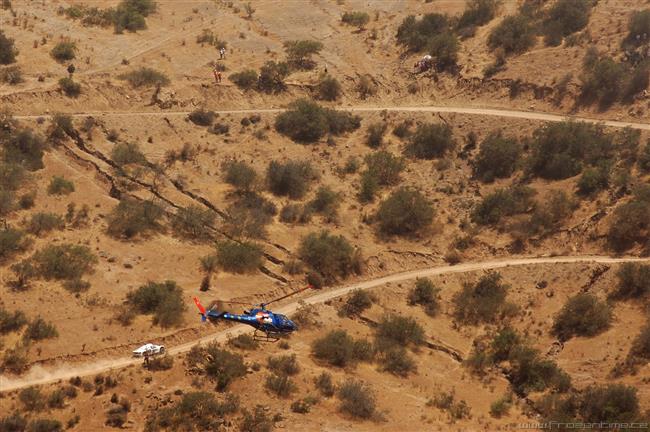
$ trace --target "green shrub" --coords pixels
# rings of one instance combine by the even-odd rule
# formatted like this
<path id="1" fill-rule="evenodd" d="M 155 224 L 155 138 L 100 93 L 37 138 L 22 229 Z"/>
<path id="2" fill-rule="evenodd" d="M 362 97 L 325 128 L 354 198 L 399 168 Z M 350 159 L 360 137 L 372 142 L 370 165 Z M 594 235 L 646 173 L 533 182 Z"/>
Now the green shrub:
<path id="1" fill-rule="evenodd" d="M 586 388 L 582 396 L 579 411 L 582 418 L 589 422 L 619 423 L 635 421 L 638 417 L 640 412 L 637 390 L 633 387 L 622 384 L 609 384 L 605 385 L 592 385 Z"/>
<path id="2" fill-rule="evenodd" d="M 40 236 L 42 233 L 46 233 L 53 230 L 63 229 L 65 226 L 64 220 L 61 216 L 51 213 L 40 212 L 32 215 L 26 227 L 27 231 L 36 236 Z M 0 245 L 2 236 L 0 232 Z M 0 256 L 2 256 L 1 251 Z"/>
<path id="3" fill-rule="evenodd" d="M 500 132 L 488 135 L 481 144 L 479 152 L 473 165 L 473 171 L 475 176 L 483 182 L 492 182 L 496 178 L 507 178 L 511 176 L 517 168 L 517 165 L 521 155 L 521 148 L 518 142 L 515 138 L 504 137 Z"/>
<path id="4" fill-rule="evenodd" d="M 22 432 L 26 430 L 27 426 L 27 419 L 20 414 L 19 412 L 15 411 L 14 413 L 5 417 L 0 419 L 0 432 Z"/>
<path id="5" fill-rule="evenodd" d="M 58 332 L 56 328 L 53 324 L 47 322 L 40 317 L 38 317 L 28 325 L 23 335 L 24 340 L 38 341 L 51 338 L 55 338 L 59 336 Z"/>
<path id="6" fill-rule="evenodd" d="M 636 359 L 644 359 L 646 362 L 650 360 L 650 321 L 642 329 L 638 336 L 636 337 L 630 350 L 629 357 Z"/>
<path id="7" fill-rule="evenodd" d="M 20 83 L 24 82 L 22 73 L 22 69 L 18 65 L 9 66 L 0 68 L 0 83 L 5 83 L 11 85 L 16 85 Z"/>
<path id="8" fill-rule="evenodd" d="M 214 222 L 215 216 L 211 210 L 195 205 L 191 205 L 187 207 L 178 209 L 172 221 L 172 227 L 176 233 L 184 237 L 199 240 L 206 240 L 210 238 L 210 228 Z"/>
<path id="9" fill-rule="evenodd" d="M 78 279 L 85 275 L 93 272 L 95 266 L 98 261 L 96 257 L 87 246 L 68 244 L 50 244 L 34 254 L 31 259 L 38 275 L 48 279 L 63 280 Z"/>
<path id="10" fill-rule="evenodd" d="M 590 103 L 598 100 L 602 107 L 608 107 L 622 96 L 625 89 L 625 77 L 627 74 L 626 66 L 617 62 L 609 56 L 598 56 L 594 62 L 586 62 L 583 68 L 583 74 L 581 77 L 582 85 L 581 98 L 583 102 Z"/>
<path id="11" fill-rule="evenodd" d="M 201 34 L 197 38 L 197 43 L 202 44 L 207 43 L 214 46 L 218 51 L 222 48 L 227 48 L 227 43 L 219 38 L 212 30 L 208 29 L 203 29 Z"/>
<path id="12" fill-rule="evenodd" d="M 564 191 L 558 190 L 552 191 L 543 203 L 537 203 L 529 222 L 529 231 L 532 233 L 542 233 L 557 229 L 562 222 L 571 215 L 577 206 L 577 202 Z"/>
<path id="13" fill-rule="evenodd" d="M 13 192 L 8 190 L 0 189 L 0 216 L 6 216 L 14 210 L 15 206 L 15 196 Z"/>
<path id="14" fill-rule="evenodd" d="M 207 377 L 216 382 L 216 387 L 217 391 L 225 391 L 233 381 L 246 375 L 246 366 L 241 355 L 233 353 L 225 349 L 220 348 L 218 344 L 213 342 L 204 347 L 200 346 L 194 347 L 188 355 L 187 360 L 189 367 L 194 368 L 199 368 Z"/>
<path id="15" fill-rule="evenodd" d="M 339 315 L 349 317 L 361 315 L 362 312 L 371 307 L 375 299 L 373 295 L 364 290 L 357 289 L 353 291 L 339 310 Z"/>
<path id="16" fill-rule="evenodd" d="M 612 298 L 619 299 L 641 299 L 650 295 L 650 265 L 646 265 L 637 263 L 623 263 L 617 273 L 618 283 L 616 289 L 611 295 Z"/>
<path id="17" fill-rule="evenodd" d="M 360 190 L 358 195 L 359 201 L 363 203 L 370 202 L 374 201 L 375 196 L 378 191 L 380 187 L 378 179 L 371 171 L 366 170 L 362 173 L 361 178 Z"/>
<path id="18" fill-rule="evenodd" d="M 393 346 L 383 352 L 381 356 L 382 370 L 401 377 L 406 377 L 408 374 L 417 370 L 416 364 L 403 347 Z"/>
<path id="19" fill-rule="evenodd" d="M 472 221 L 484 225 L 494 225 L 499 223 L 503 217 L 510 216 L 526 212 L 532 203 L 532 197 L 534 190 L 525 186 L 513 186 L 507 189 L 498 189 L 483 198 L 481 202 L 474 208 L 471 215 Z"/>
<path id="20" fill-rule="evenodd" d="M 63 432 L 63 426 L 61 422 L 57 420 L 53 419 L 35 419 L 30 421 L 28 428 L 28 432 Z"/>
<path id="21" fill-rule="evenodd" d="M 342 93 L 342 87 L 338 80 L 331 76 L 326 74 L 322 76 L 318 84 L 317 91 L 318 97 L 323 100 L 329 101 L 333 101 L 338 99 Z"/>
<path id="22" fill-rule="evenodd" d="M 242 410 L 243 418 L 240 427 L 240 432 L 271 432 L 274 426 L 274 420 L 270 419 L 262 405 L 256 405 L 255 409 L 252 413 L 245 409 Z"/>
<path id="23" fill-rule="evenodd" d="M 413 15 L 407 16 L 402 22 L 399 27 L 396 35 L 398 43 L 406 46 L 411 51 L 417 52 L 422 51 L 427 48 L 432 38 L 447 31 L 449 27 L 448 19 L 446 15 L 435 13 L 426 14 L 419 20 Z"/>
<path id="24" fill-rule="evenodd" d="M 643 34 L 650 35 L 650 9 L 645 9 L 643 10 L 637 10 L 632 12 L 628 25 L 629 33 L 625 40 L 625 43 L 635 45 L 647 43 L 647 37 Z"/>
<path id="25" fill-rule="evenodd" d="M 432 53 L 436 60 L 435 62 L 437 69 L 441 71 L 448 70 L 452 70 L 457 66 L 458 54 L 460 48 L 460 44 L 456 35 L 451 32 L 445 32 L 431 38 L 428 47 L 428 51 Z"/>
<path id="26" fill-rule="evenodd" d="M 418 304 L 423 306 L 427 314 L 433 316 L 438 312 L 440 306 L 438 296 L 440 288 L 435 287 L 432 281 L 427 278 L 417 278 L 414 288 L 408 293 L 408 302 L 412 305 Z"/>
<path id="27" fill-rule="evenodd" d="M 299 251 L 299 255 L 301 259 L 315 270 L 328 281 L 333 281 L 340 277 L 344 278 L 352 273 L 360 274 L 362 262 L 359 251 L 352 246 L 345 237 L 333 235 L 324 230 L 319 233 L 312 233 L 304 237 L 301 241 Z"/>
<path id="28" fill-rule="evenodd" d="M 390 235 L 417 235 L 429 227 L 433 220 L 435 213 L 433 208 L 429 202 L 422 193 L 413 189 L 403 187 L 396 190 L 385 200 L 380 205 L 377 211 L 376 217 L 379 224 L 379 228 L 382 233 Z"/>
<path id="29" fill-rule="evenodd" d="M 174 361 L 172 356 L 167 355 L 163 355 L 165 356 L 160 356 L 149 359 L 147 364 L 145 365 L 148 370 L 153 371 L 160 371 L 172 369 Z"/>
<path id="30" fill-rule="evenodd" d="M 48 130 L 48 138 L 51 142 L 56 143 L 60 142 L 68 137 L 74 138 L 77 134 L 76 130 L 74 127 L 71 116 L 67 114 L 62 114 L 58 113 L 53 115 L 51 121 L 50 126 Z"/>
<path id="31" fill-rule="evenodd" d="M 449 126 L 440 124 L 421 124 L 411 136 L 409 142 L 406 147 L 406 154 L 412 157 L 423 159 L 432 159 L 442 157 L 447 153 L 455 148 L 456 143 L 452 135 L 452 131 Z"/>
<path id="32" fill-rule="evenodd" d="M 17 162 L 4 162 L 0 161 L 0 190 L 9 191 L 14 191 L 20 188 L 26 178 L 26 174 L 25 170 L 21 164 Z"/>
<path id="33" fill-rule="evenodd" d="M 0 307 L 0 334 L 4 335 L 13 332 L 18 331 L 27 324 L 27 319 L 25 315 L 22 311 L 17 310 L 12 313 Z"/>
<path id="34" fill-rule="evenodd" d="M 343 13 L 341 17 L 341 21 L 346 24 L 358 27 L 359 29 L 363 29 L 370 19 L 370 17 L 368 13 L 361 11 L 354 11 L 352 12 L 347 12 Z"/>
<path id="35" fill-rule="evenodd" d="M 519 345 L 514 347 L 510 354 L 509 360 L 511 367 L 510 378 L 511 384 L 515 392 L 519 394 L 526 394 L 532 391 L 542 391 L 550 387 L 558 391 L 567 391 L 570 386 L 570 377 L 565 373 L 551 360 L 543 358 L 537 350 L 523 345 Z"/>
<path id="36" fill-rule="evenodd" d="M 323 361 L 332 366 L 343 367 L 356 364 L 358 361 L 371 360 L 373 355 L 370 345 L 366 340 L 360 339 L 355 340 L 343 330 L 332 330 L 324 336 L 315 340 L 312 344 L 312 354 L 318 359 Z"/>
<path id="37" fill-rule="evenodd" d="M 454 315 L 455 319 L 461 323 L 465 324 L 476 325 L 482 323 L 494 323 L 508 312 L 509 305 L 506 301 L 507 294 L 510 287 L 502 282 L 502 278 L 499 272 L 488 272 L 474 284 L 470 283 L 465 283 L 460 291 L 453 296 L 453 303 L 455 308 Z"/>
<path id="38" fill-rule="evenodd" d="M 241 334 L 236 337 L 229 339 L 228 344 L 236 348 L 248 350 L 254 350 L 259 347 L 259 343 L 252 335 L 248 334 Z"/>
<path id="39" fill-rule="evenodd" d="M 245 193 L 239 195 L 234 203 L 228 206 L 226 210 L 228 217 L 224 222 L 223 227 L 224 231 L 233 237 L 263 238 L 267 237 L 266 226 L 273 221 L 273 216 L 277 213 L 277 209 L 275 205 L 265 198 L 255 193 Z"/>
<path id="40" fill-rule="evenodd" d="M 254 189 L 257 181 L 257 171 L 247 163 L 242 161 L 231 161 L 223 164 L 225 181 L 236 188 L 238 191 L 249 192 Z"/>
<path id="41" fill-rule="evenodd" d="M 67 40 L 58 43 L 54 46 L 50 53 L 52 57 L 56 60 L 61 63 L 66 61 L 73 60 L 76 56 L 77 47 L 75 42 Z"/>
<path id="42" fill-rule="evenodd" d="M 241 89 L 247 90 L 253 88 L 257 85 L 258 81 L 258 74 L 255 70 L 251 69 L 248 69 L 232 74 L 229 77 L 230 80 Z"/>
<path id="43" fill-rule="evenodd" d="M 464 400 L 456 402 L 454 393 L 453 392 L 442 392 L 434 396 L 433 405 L 442 410 L 447 411 L 452 420 L 457 420 L 470 417 L 470 409 Z"/>
<path id="44" fill-rule="evenodd" d="M 115 33 L 119 34 L 126 30 L 133 32 L 147 28 L 145 18 L 156 10 L 156 2 L 153 0 L 122 0 L 112 15 Z"/>
<path id="45" fill-rule="evenodd" d="M 499 0 L 468 0 L 465 10 L 458 20 L 457 27 L 460 29 L 473 26 L 481 26 L 486 24 L 492 20 L 495 16 L 499 5 Z"/>
<path id="46" fill-rule="evenodd" d="M 294 67 L 300 69 L 313 69 L 315 63 L 310 56 L 317 54 L 322 50 L 323 46 L 321 42 L 313 40 L 293 40 L 284 42 L 284 46 L 288 63 Z"/>
<path id="47" fill-rule="evenodd" d="M 344 412 L 358 418 L 365 419 L 371 419 L 375 414 L 375 398 L 369 387 L 358 381 L 347 381 L 342 384 L 338 391 L 338 396 L 341 402 L 341 406 L 340 409 Z"/>
<path id="48" fill-rule="evenodd" d="M 588 1 L 558 0 L 548 11 L 547 17 L 543 25 L 547 45 L 559 45 L 564 37 L 583 29 L 588 24 L 590 11 L 593 2 Z"/>
<path id="49" fill-rule="evenodd" d="M 258 269 L 262 264 L 263 252 L 260 246 L 255 243 L 247 241 L 238 242 L 230 241 L 222 241 L 217 244 L 217 254 L 219 265 L 223 270 L 235 273 L 251 273 Z"/>
<path id="50" fill-rule="evenodd" d="M 623 251 L 628 249 L 633 246 L 635 242 L 644 243 L 648 243 L 648 230 L 650 227 L 650 187 L 646 186 L 640 186 L 635 190 L 633 198 L 626 203 L 621 205 L 615 209 L 609 228 L 607 236 L 609 246 L 616 251 Z"/>
<path id="51" fill-rule="evenodd" d="M 157 86 L 167 86 L 170 82 L 169 78 L 164 74 L 154 69 L 146 67 L 142 67 L 120 75 L 117 78 L 127 81 L 133 88 Z"/>
<path id="52" fill-rule="evenodd" d="M 580 293 L 570 298 L 555 318 L 553 326 L 553 333 L 561 340 L 567 340 L 574 336 L 594 336 L 606 330 L 610 325 L 612 318 L 612 312 L 608 304 L 599 300 L 594 295 L 587 293 Z"/>
<path id="53" fill-rule="evenodd" d="M 107 231 L 112 237 L 130 239 L 159 229 L 160 225 L 159 221 L 163 214 L 163 210 L 156 204 L 150 201 L 139 201 L 130 198 L 122 199 L 107 217 L 108 227 Z"/>
<path id="54" fill-rule="evenodd" d="M 27 354 L 27 349 L 17 344 L 14 349 L 5 349 L 4 355 L 0 369 L 16 374 L 21 374 L 25 372 L 29 368 L 29 364 Z"/>
<path id="55" fill-rule="evenodd" d="M 286 90 L 285 78 L 289 75 L 290 71 L 289 65 L 284 62 L 277 63 L 273 61 L 268 61 L 261 67 L 258 80 L 258 89 L 266 93 L 279 93 Z"/>
<path id="56" fill-rule="evenodd" d="M 14 255 L 25 250 L 29 244 L 24 232 L 22 231 L 11 228 L 7 228 L 5 229 L 0 229 L 0 263 Z"/>
<path id="57" fill-rule="evenodd" d="M 280 196 L 287 196 L 292 199 L 301 199 L 307 192 L 311 182 L 315 176 L 315 172 L 308 161 L 295 161 L 291 160 L 286 162 L 271 161 L 267 169 L 266 178 L 269 189 L 273 194 Z"/>
<path id="58" fill-rule="evenodd" d="M 71 279 L 63 282 L 63 287 L 70 292 L 75 294 L 87 291 L 91 285 L 89 282 L 78 279 Z"/>
<path id="59" fill-rule="evenodd" d="M 490 406 L 490 415 L 495 418 L 500 418 L 508 414 L 512 403 L 512 399 L 510 395 L 501 398 L 493 402 Z"/>
<path id="60" fill-rule="evenodd" d="M 647 61 L 639 64 L 631 71 L 624 88 L 622 97 L 624 102 L 629 102 L 633 101 L 635 96 L 647 89 L 650 82 L 650 65 Z"/>
<path id="61" fill-rule="evenodd" d="M 580 178 L 577 184 L 579 193 L 583 195 L 591 195 L 607 188 L 609 184 L 610 170 L 610 164 L 606 163 L 596 167 L 588 167 L 584 169 Z"/>
<path id="62" fill-rule="evenodd" d="M 287 136 L 296 142 L 305 143 L 312 143 L 317 141 L 327 134 L 338 135 L 357 129 L 360 125 L 360 118 L 349 113 L 322 107 L 315 102 L 304 99 L 300 99 L 291 103 L 286 111 L 283 112 L 276 117 L 275 126 L 276 130 L 280 133 Z"/>
<path id="63" fill-rule="evenodd" d="M 41 170 L 44 166 L 42 159 L 46 145 L 41 137 L 28 129 L 21 129 L 13 131 L 3 143 L 2 159 L 8 164 L 17 164 L 30 171 Z M 17 167 L 10 168 L 14 171 L 13 178 L 20 178 L 18 173 L 16 173 Z M 0 177 L 5 182 L 9 173 L 7 170 Z M 13 184 L 17 184 L 14 180 Z"/>
<path id="64" fill-rule="evenodd" d="M 315 386 L 323 396 L 328 397 L 332 397 L 335 393 L 335 387 L 332 381 L 332 376 L 327 372 L 322 372 L 319 376 L 314 379 Z"/>
<path id="65" fill-rule="evenodd" d="M 383 317 L 376 328 L 376 333 L 377 345 L 382 352 L 389 348 L 395 346 L 406 346 L 410 344 L 417 346 L 425 343 L 425 336 L 424 329 L 414 318 L 390 314 Z"/>
<path id="66" fill-rule="evenodd" d="M 161 283 L 151 282 L 141 286 L 137 290 L 127 293 L 127 303 L 132 306 L 135 310 L 142 314 L 153 314 L 154 318 L 153 323 L 165 328 L 170 327 L 176 327 L 182 325 L 183 321 L 183 313 L 186 308 L 183 299 L 182 289 L 177 286 L 176 282 L 169 280 Z"/>
<path id="67" fill-rule="evenodd" d="M 377 122 L 379 123 L 374 123 L 368 126 L 366 138 L 366 144 L 370 147 L 374 149 L 381 147 L 383 143 L 383 137 L 386 130 L 387 126 L 385 122 Z"/>
<path id="68" fill-rule="evenodd" d="M 164 430 L 171 431 L 191 431 L 195 430 L 208 431 L 219 429 L 225 415 L 234 413 L 239 408 L 239 401 L 237 397 L 231 394 L 227 395 L 223 402 L 219 402 L 211 392 L 195 391 L 184 393 L 181 399 L 174 404 L 161 407 L 151 411 L 146 420 L 144 428 L 145 432 L 152 432 Z"/>
<path id="69" fill-rule="evenodd" d="M 65 395 L 63 389 L 58 389 L 53 391 L 50 395 L 47 400 L 47 404 L 49 408 L 53 408 L 58 409 L 64 408 L 65 404 Z"/>
<path id="70" fill-rule="evenodd" d="M 18 50 L 14 47 L 14 40 L 5 36 L 4 32 L 0 30 L 0 64 L 5 65 L 10 64 L 15 62 L 15 58 L 18 54 Z"/>
<path id="71" fill-rule="evenodd" d="M 49 195 L 67 195 L 74 192 L 75 188 L 73 183 L 63 177 L 57 176 L 53 176 L 48 186 L 47 191 Z"/>
<path id="72" fill-rule="evenodd" d="M 318 400 L 311 397 L 307 397 L 307 398 L 300 400 L 295 401 L 291 404 L 291 408 L 292 412 L 296 413 L 303 414 L 309 413 L 312 405 Z"/>
<path id="73" fill-rule="evenodd" d="M 376 181 L 378 185 L 384 186 L 395 185 L 399 183 L 400 179 L 400 172 L 405 168 L 405 163 L 403 159 L 394 155 L 387 151 L 378 151 L 370 154 L 365 157 L 365 162 L 367 166 L 367 175 L 372 176 Z"/>
<path id="74" fill-rule="evenodd" d="M 65 96 L 77 98 L 81 93 L 81 85 L 73 80 L 71 77 L 64 77 L 59 80 L 59 85 L 62 91 L 67 95 Z"/>
<path id="75" fill-rule="evenodd" d="M 337 220 L 338 212 L 341 202 L 341 195 L 333 190 L 328 186 L 321 186 L 316 192 L 313 200 L 309 204 L 310 209 L 317 213 L 323 215 L 328 222 L 333 222 Z"/>
<path id="76" fill-rule="evenodd" d="M 188 115 L 189 120 L 193 122 L 194 124 L 202 126 L 208 126 L 212 125 L 216 114 L 212 111 L 201 109 L 197 109 L 193 111 Z"/>
<path id="77" fill-rule="evenodd" d="M 268 357 L 268 368 L 272 371 L 279 375 L 293 375 L 297 374 L 300 370 L 295 354 L 289 355 L 283 355 L 275 357 Z"/>
<path id="78" fill-rule="evenodd" d="M 523 15 L 508 16 L 491 31 L 487 40 L 488 46 L 493 50 L 498 48 L 502 48 L 506 54 L 520 54 L 531 48 L 535 42 L 535 33 L 533 27 L 529 18 Z"/>
<path id="79" fill-rule="evenodd" d="M 18 398 L 24 406 L 25 410 L 30 411 L 40 411 L 44 409 L 46 404 L 46 400 L 44 395 L 43 395 L 38 387 L 33 386 L 25 388 L 18 393 Z"/>
<path id="80" fill-rule="evenodd" d="M 265 387 L 270 391 L 276 395 L 280 397 L 285 398 L 289 397 L 297 388 L 295 384 L 292 379 L 288 376 L 284 374 L 276 375 L 278 374 L 272 374 L 267 377 Z"/>
<path id="81" fill-rule="evenodd" d="M 289 203 L 284 206 L 280 212 L 280 220 L 285 223 L 306 223 L 311 220 L 312 212 L 311 208 L 307 205 Z"/>

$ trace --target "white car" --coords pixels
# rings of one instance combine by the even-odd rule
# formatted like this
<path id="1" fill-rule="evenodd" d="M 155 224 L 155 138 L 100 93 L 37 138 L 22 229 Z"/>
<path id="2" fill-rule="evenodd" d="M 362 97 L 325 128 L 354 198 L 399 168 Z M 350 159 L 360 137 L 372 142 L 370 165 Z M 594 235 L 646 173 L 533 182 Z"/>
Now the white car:
<path id="1" fill-rule="evenodd" d="M 165 353 L 165 347 L 162 345 L 157 345 L 148 343 L 133 351 L 133 357 L 148 357 L 152 356 L 161 355 Z"/>

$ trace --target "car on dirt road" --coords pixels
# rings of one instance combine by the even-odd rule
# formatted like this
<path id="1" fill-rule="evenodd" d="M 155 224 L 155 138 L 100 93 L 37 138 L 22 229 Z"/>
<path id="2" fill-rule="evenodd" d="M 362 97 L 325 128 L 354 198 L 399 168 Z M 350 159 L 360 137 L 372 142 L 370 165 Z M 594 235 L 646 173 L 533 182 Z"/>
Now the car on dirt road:
<path id="1" fill-rule="evenodd" d="M 161 355 L 165 353 L 165 347 L 162 345 L 158 345 L 150 343 L 141 346 L 133 351 L 133 357 L 150 357 L 158 355 Z"/>

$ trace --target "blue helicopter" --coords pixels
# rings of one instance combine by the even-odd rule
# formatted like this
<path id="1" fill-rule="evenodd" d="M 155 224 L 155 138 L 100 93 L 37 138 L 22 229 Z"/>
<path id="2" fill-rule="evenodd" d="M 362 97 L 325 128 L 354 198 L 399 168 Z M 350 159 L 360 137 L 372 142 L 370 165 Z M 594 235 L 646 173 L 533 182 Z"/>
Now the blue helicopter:
<path id="1" fill-rule="evenodd" d="M 270 342 L 277 342 L 281 336 L 289 334 L 298 329 L 296 324 L 284 315 L 276 313 L 266 309 L 266 306 L 272 303 L 287 298 L 312 287 L 308 286 L 306 287 L 270 301 L 256 305 L 251 310 L 244 310 L 244 314 L 233 314 L 224 310 L 223 302 L 215 301 L 210 304 L 207 309 L 200 303 L 199 299 L 195 297 L 194 301 L 200 312 L 202 322 L 208 321 L 213 322 L 220 320 L 232 321 L 252 326 L 256 329 L 253 336 L 257 341 Z M 224 303 L 239 304 L 250 304 L 239 302 L 230 301 Z"/>

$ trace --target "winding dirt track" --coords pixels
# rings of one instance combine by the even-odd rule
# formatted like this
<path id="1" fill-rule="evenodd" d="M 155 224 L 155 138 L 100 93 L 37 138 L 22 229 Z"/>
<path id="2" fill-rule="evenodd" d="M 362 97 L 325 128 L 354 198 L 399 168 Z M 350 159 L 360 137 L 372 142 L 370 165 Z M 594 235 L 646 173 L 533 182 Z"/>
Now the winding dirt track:
<path id="1" fill-rule="evenodd" d="M 355 107 L 338 107 L 339 110 L 357 112 L 415 112 L 450 113 L 492 116 L 556 122 L 568 120 L 573 120 L 619 128 L 629 127 L 633 129 L 650 130 L 650 124 L 644 123 L 618 121 L 597 119 L 536 112 L 488 108 L 474 108 L 447 106 L 409 106 L 372 107 L 359 106 Z M 68 113 L 73 117 L 102 116 L 118 117 L 123 116 L 151 116 L 155 117 L 174 116 L 187 116 L 191 111 L 139 111 L 129 112 L 91 111 L 80 113 Z M 277 113 L 285 110 L 280 108 L 273 109 L 244 109 L 215 111 L 215 113 L 222 114 Z M 48 115 L 19 115 L 14 117 L 18 119 L 29 120 L 41 117 L 48 117 Z"/>
<path id="2" fill-rule="evenodd" d="M 274 309 L 278 313 L 289 314 L 294 313 L 301 304 L 317 304 L 340 297 L 356 289 L 364 289 L 376 287 L 388 283 L 400 282 L 420 277 L 496 269 L 511 266 L 572 263 L 597 263 L 608 264 L 638 261 L 650 261 L 650 258 L 642 258 L 630 257 L 614 258 L 605 256 L 556 256 L 507 259 L 468 263 L 451 266 L 441 266 L 418 270 L 403 272 L 332 289 L 320 291 L 312 295 Z M 25 376 L 15 379 L 0 375 L 0 392 L 15 390 L 29 386 L 46 384 L 79 376 L 93 375 L 140 364 L 141 360 L 128 357 L 108 359 L 86 364 L 63 365 L 50 369 L 39 367 L 33 367 Z M 250 326 L 236 325 L 225 330 L 219 331 L 196 340 L 172 347 L 168 351 L 170 355 L 177 355 L 187 352 L 195 345 L 214 341 L 223 342 L 232 336 L 236 336 L 250 330 Z"/>

